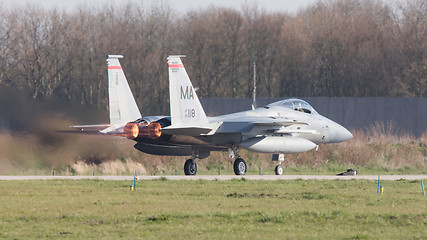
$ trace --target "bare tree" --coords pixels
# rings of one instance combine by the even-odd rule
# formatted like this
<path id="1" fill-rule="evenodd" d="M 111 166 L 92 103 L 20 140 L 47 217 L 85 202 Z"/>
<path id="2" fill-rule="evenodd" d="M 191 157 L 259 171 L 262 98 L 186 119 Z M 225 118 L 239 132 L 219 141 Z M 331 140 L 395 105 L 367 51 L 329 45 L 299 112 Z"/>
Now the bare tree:
<path id="1" fill-rule="evenodd" d="M 60 12 L 54 9 L 47 10 L 32 5 L 16 10 L 0 9 L 0 85 L 28 91 L 33 98 L 52 95 L 77 103 L 104 108 L 108 107 L 107 73 L 105 63 L 105 54 L 121 54 L 126 57 L 122 64 L 132 89 L 143 114 L 167 114 L 169 109 L 168 84 L 166 57 L 171 54 L 185 54 L 189 57 L 184 60 L 188 72 L 201 97 L 250 97 L 253 89 L 253 61 L 256 60 L 256 66 L 259 97 L 312 96 L 382 96 L 427 97 L 426 22 L 427 5 L 424 0 L 405 1 L 397 8 L 380 1 L 372 0 L 321 0 L 294 14 L 266 12 L 254 5 L 246 4 L 241 11 L 226 8 L 212 7 L 180 15 L 174 12 L 165 4 L 160 4 L 148 9 L 141 4 L 129 3 L 119 6 L 107 6 L 100 8 L 81 7 L 71 12 Z"/>

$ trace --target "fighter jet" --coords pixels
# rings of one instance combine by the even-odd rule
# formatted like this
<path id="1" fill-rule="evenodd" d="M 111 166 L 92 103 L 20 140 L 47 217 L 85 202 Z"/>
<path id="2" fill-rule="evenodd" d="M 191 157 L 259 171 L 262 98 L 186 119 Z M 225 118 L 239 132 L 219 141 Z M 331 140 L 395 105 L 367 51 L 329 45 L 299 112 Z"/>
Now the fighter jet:
<path id="1" fill-rule="evenodd" d="M 247 170 L 247 164 L 239 155 L 239 149 L 272 154 L 272 160 L 278 162 L 275 168 L 275 175 L 283 175 L 283 169 L 281 165 L 284 160 L 284 154 L 299 153 L 309 151 L 322 144 L 342 142 L 350 139 L 354 136 L 345 128 L 337 123 L 321 115 L 305 101 L 298 99 L 287 99 L 271 103 L 265 106 L 251 110 L 213 117 L 207 117 L 182 62 L 182 55 L 172 55 L 167 58 L 169 77 L 170 103 L 170 116 L 148 116 L 142 117 L 131 91 L 119 61 L 124 56 L 118 55 L 108 55 L 109 111 L 110 124 L 104 125 L 90 125 L 70 126 L 83 132 L 95 132 L 99 134 L 125 137 L 136 142 L 134 146 L 137 150 L 154 155 L 183 156 L 189 156 L 184 165 L 184 174 L 189 175 L 195 175 L 197 171 L 196 159 L 203 159 L 209 156 L 211 151 L 227 151 L 229 158 L 234 159 L 234 174 L 243 176 Z"/>

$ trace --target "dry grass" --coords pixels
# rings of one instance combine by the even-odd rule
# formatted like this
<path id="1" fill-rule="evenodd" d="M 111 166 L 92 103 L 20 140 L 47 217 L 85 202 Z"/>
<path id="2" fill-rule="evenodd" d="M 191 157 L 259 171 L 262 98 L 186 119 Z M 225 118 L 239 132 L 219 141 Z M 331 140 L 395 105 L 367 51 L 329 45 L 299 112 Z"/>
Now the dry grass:
<path id="1" fill-rule="evenodd" d="M 67 169 L 70 175 L 72 174 L 83 175 L 90 175 L 96 172 L 100 172 L 104 174 L 115 175 L 129 174 L 134 172 L 136 170 L 138 174 L 146 175 L 147 171 L 145 167 L 141 163 L 128 159 L 124 160 L 126 161 L 115 160 L 103 162 L 98 165 L 92 164 L 88 164 L 82 161 L 76 162 L 70 165 Z"/>
<path id="2" fill-rule="evenodd" d="M 0 174 L 46 174 L 55 169 L 57 174 L 78 175 L 95 174 L 129 174 L 136 170 L 140 174 L 158 175 L 165 174 L 182 174 L 182 167 L 186 157 L 162 156 L 155 156 L 142 153 L 133 148 L 133 142 L 120 138 L 113 138 L 98 136 L 63 134 L 56 133 L 54 129 L 66 129 L 70 123 L 58 117 L 44 119 L 33 134 L 16 134 L 6 133 L 0 134 Z M 335 144 L 321 145 L 318 151 L 312 151 L 300 154 L 287 155 L 285 164 L 288 169 L 310 168 L 312 172 L 334 172 L 333 165 L 340 169 L 345 167 L 381 169 L 390 172 L 403 170 L 407 173 L 425 171 L 427 164 L 427 132 L 418 138 L 399 133 L 393 125 L 376 123 L 364 131 L 353 131 L 354 138 L 346 142 Z M 199 173 L 217 173 L 219 168 L 224 174 L 232 173 L 232 160 L 228 159 L 227 154 L 222 152 L 212 152 L 210 157 L 198 161 Z M 271 161 L 271 155 L 255 153 L 242 150 L 240 154 L 246 160 L 249 167 L 255 174 L 261 169 L 269 169 L 275 166 Z"/>

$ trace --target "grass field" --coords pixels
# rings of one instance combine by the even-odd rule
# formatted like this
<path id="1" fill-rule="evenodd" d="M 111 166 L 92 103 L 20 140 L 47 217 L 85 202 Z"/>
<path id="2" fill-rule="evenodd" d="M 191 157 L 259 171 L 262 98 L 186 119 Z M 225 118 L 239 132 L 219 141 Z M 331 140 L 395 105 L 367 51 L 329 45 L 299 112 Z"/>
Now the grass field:
<path id="1" fill-rule="evenodd" d="M 314 181 L 297 180 L 289 181 L 250 181 L 245 179 L 228 181 L 171 181 L 162 179 L 150 181 L 139 181 L 135 192 L 129 191 L 129 181 L 76 180 L 0 181 L 0 239 L 57 239 L 202 239 L 305 239 L 309 238 L 326 239 L 427 239 L 427 198 L 422 195 L 420 181 L 382 181 L 384 188 L 384 195 L 377 195 L 376 181 L 358 180 Z"/>

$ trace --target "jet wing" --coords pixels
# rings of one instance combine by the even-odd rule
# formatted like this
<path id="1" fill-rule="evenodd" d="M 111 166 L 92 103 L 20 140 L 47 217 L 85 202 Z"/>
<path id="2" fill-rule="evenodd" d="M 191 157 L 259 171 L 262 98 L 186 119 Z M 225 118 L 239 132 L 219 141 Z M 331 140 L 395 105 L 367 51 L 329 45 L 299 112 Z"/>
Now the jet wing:
<path id="1" fill-rule="evenodd" d="M 279 126 L 283 126 L 285 127 L 293 125 L 308 125 L 308 123 L 296 121 L 289 121 L 287 118 L 286 120 L 282 119 L 276 119 L 268 118 L 266 119 L 260 119 L 252 121 L 244 122 L 233 122 L 235 121 L 227 122 L 223 122 L 217 130 L 216 133 L 242 133 L 251 131 L 255 126 L 275 126 L 275 127 Z"/>
<path id="2" fill-rule="evenodd" d="M 254 127 L 256 123 L 250 122 L 223 122 L 219 127 L 216 132 L 217 133 L 239 133 L 248 132 Z"/>
<path id="3" fill-rule="evenodd" d="M 258 119 L 251 119 L 248 121 L 224 121 L 219 124 L 213 124 L 208 126 L 174 126 L 174 125 L 166 127 L 161 130 L 164 133 L 174 135 L 201 136 L 202 135 L 224 134 L 241 133 L 250 132 L 255 126 L 274 127 L 271 131 L 278 130 L 277 126 L 283 126 L 285 127 L 293 125 L 308 125 L 308 123 L 296 121 L 291 121 L 288 119 L 266 118 Z"/>
<path id="4" fill-rule="evenodd" d="M 309 125 L 308 123 L 295 121 L 292 121 L 288 122 L 270 122 L 272 123 L 266 122 L 260 123 L 256 123 L 256 125 L 261 126 L 285 126 L 285 127 L 293 125 Z"/>

